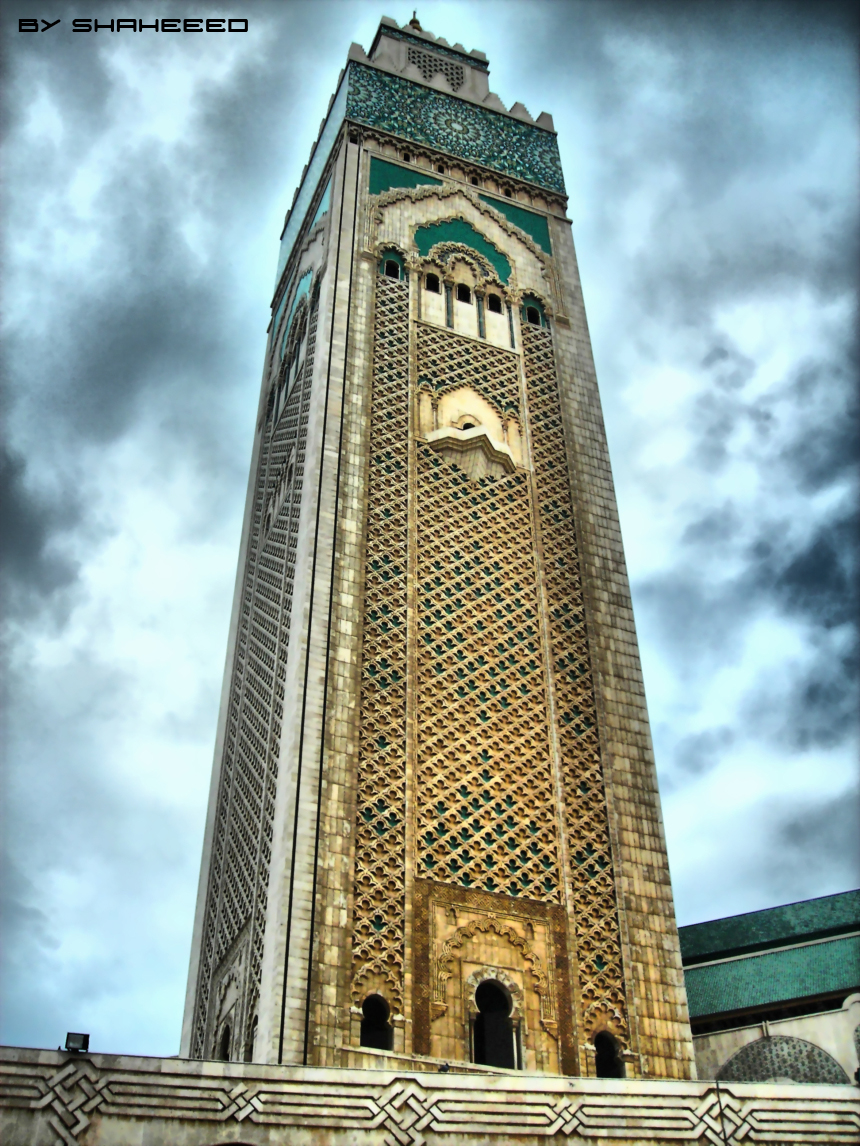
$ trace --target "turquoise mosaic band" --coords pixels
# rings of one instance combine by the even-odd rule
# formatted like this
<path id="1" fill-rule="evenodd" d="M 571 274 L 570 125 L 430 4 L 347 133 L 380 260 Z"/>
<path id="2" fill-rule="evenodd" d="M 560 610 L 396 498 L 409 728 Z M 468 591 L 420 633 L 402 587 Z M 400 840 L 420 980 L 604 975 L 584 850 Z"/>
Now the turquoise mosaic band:
<path id="1" fill-rule="evenodd" d="M 551 132 L 374 68 L 353 62 L 350 66 L 346 118 L 405 138 L 560 194 L 566 194 L 556 138 Z"/>

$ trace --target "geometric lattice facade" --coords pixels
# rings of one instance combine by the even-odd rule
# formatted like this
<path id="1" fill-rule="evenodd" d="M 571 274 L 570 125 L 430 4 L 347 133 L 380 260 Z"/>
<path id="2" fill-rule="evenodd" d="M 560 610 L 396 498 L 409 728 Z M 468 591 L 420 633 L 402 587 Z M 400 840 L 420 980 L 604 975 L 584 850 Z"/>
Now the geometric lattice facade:
<path id="1" fill-rule="evenodd" d="M 192 1056 L 340 1067 L 449 1061 L 453 1069 L 500 1067 L 572 1075 L 690 1078 L 692 1049 L 629 591 L 555 134 L 550 117 L 504 106 L 489 89 L 486 58 L 384 19 L 368 56 L 355 44 L 285 225 L 260 404 L 193 945 L 182 1052 Z"/>
<path id="2" fill-rule="evenodd" d="M 848 1084 L 849 1080 L 845 1071 L 827 1052 L 810 1042 L 789 1035 L 763 1038 L 742 1047 L 720 1070 L 718 1077 L 721 1081 L 790 1081 L 798 1083 Z"/>

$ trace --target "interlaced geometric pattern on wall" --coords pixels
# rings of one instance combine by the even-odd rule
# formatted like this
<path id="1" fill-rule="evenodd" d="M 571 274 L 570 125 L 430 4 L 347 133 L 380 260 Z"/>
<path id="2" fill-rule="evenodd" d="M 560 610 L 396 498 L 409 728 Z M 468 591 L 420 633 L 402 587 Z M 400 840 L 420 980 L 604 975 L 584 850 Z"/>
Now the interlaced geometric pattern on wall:
<path id="1" fill-rule="evenodd" d="M 559 741 L 562 763 L 580 986 L 579 1029 L 589 1038 L 601 1019 L 610 1021 L 616 1034 L 626 1037 L 627 1023 L 619 931 L 593 685 L 584 616 L 582 586 L 575 536 L 559 396 L 550 332 L 524 324 L 522 330 L 527 396 L 532 435 L 557 711 Z"/>
<path id="2" fill-rule="evenodd" d="M 404 939 L 407 592 L 408 377 L 409 343 L 408 320 L 409 284 L 380 276 L 376 280 L 366 554 L 356 841 L 353 952 L 353 1001 L 360 1005 L 368 983 L 385 994 L 393 1013 L 402 1012 Z"/>
<path id="3" fill-rule="evenodd" d="M 442 73 L 455 92 L 463 85 L 465 77 L 464 66 L 437 55 L 422 51 L 409 45 L 407 49 L 407 62 L 417 67 L 425 81 L 430 82 L 436 73 Z"/>
<path id="4" fill-rule="evenodd" d="M 840 1064 L 821 1048 L 805 1040 L 789 1036 L 764 1037 L 747 1044 L 734 1054 L 716 1075 L 720 1081 L 735 1082 L 764 1082 L 789 1079 L 797 1083 L 847 1084 L 850 1080 Z"/>
<path id="5" fill-rule="evenodd" d="M 503 477 L 485 476 L 475 481 L 419 442 L 417 496 L 417 874 L 427 879 L 537 900 L 560 902 L 557 834 L 548 738 L 545 674 L 540 637 L 528 475 L 523 470 Z"/>
<path id="6" fill-rule="evenodd" d="M 191 1054 L 196 1058 L 212 1057 L 215 1015 L 209 1013 L 214 979 L 243 929 L 251 920 L 249 957 L 237 1015 L 241 1022 L 239 1044 L 248 1038 L 253 1008 L 259 992 L 272 839 L 295 560 L 318 311 L 315 294 L 309 324 L 308 351 L 302 376 L 296 381 L 277 425 L 264 424 L 255 488 L 255 495 L 226 730 L 203 935 Z M 292 477 L 275 519 L 265 531 L 266 507 L 287 478 L 289 465 Z"/>
<path id="7" fill-rule="evenodd" d="M 479 391 L 496 410 L 501 418 L 510 416 L 519 417 L 518 358 L 514 353 L 456 335 L 440 328 L 419 323 L 417 327 L 417 349 L 420 381 L 427 381 L 439 396 L 462 387 L 471 387 Z"/>

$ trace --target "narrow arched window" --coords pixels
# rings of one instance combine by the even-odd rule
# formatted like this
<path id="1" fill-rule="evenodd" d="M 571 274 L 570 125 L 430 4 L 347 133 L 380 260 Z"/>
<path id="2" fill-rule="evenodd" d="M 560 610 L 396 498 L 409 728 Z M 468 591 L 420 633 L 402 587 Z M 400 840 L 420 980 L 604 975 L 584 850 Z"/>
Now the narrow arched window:
<path id="1" fill-rule="evenodd" d="M 231 1029 L 229 1023 L 224 1026 L 222 1031 L 218 1046 L 217 1058 L 222 1061 L 230 1061 Z"/>
<path id="2" fill-rule="evenodd" d="M 438 164 L 436 169 L 438 173 L 444 174 L 445 172 L 445 168 L 443 164 Z"/>
<path id="3" fill-rule="evenodd" d="M 360 1033 L 360 1045 L 366 1047 L 385 1050 L 391 1050 L 393 1046 L 393 1031 L 389 1022 L 390 1009 L 386 1000 L 380 994 L 374 994 L 367 997 L 362 1004 L 362 1017 Z"/>
<path id="4" fill-rule="evenodd" d="M 476 176 L 472 176 L 471 179 L 471 184 L 474 186 L 480 186 L 480 184 L 479 180 Z"/>
<path id="5" fill-rule="evenodd" d="M 425 290 L 438 294 L 440 293 L 440 281 L 438 275 L 429 272 L 425 277 Z"/>
<path id="6" fill-rule="evenodd" d="M 501 298 L 497 295 L 493 294 L 489 294 L 487 297 L 487 305 L 490 312 L 498 314 L 502 314 L 503 311 Z"/>
<path id="7" fill-rule="evenodd" d="M 623 1078 L 625 1074 L 623 1062 L 621 1059 L 617 1042 L 610 1033 L 603 1031 L 594 1036 L 596 1075 L 601 1078 Z"/>
<path id="8" fill-rule="evenodd" d="M 510 189 L 505 189 L 504 193 L 505 197 L 510 198 L 512 198 L 512 193 Z"/>
<path id="9" fill-rule="evenodd" d="M 533 306 L 526 306 L 526 319 L 529 324 L 537 326 L 541 326 L 541 319 L 539 310 Z"/>
<path id="10" fill-rule="evenodd" d="M 459 283 L 456 288 L 456 298 L 458 302 L 468 303 L 472 303 L 471 290 L 466 284 Z"/>
<path id="11" fill-rule="evenodd" d="M 411 154 L 408 152 L 404 152 L 403 155 L 403 161 L 408 163 L 411 162 Z"/>
<path id="12" fill-rule="evenodd" d="M 400 279 L 400 266 L 394 259 L 387 259 L 385 263 L 384 271 L 386 276 L 395 279 Z"/>
<path id="13" fill-rule="evenodd" d="M 476 1064 L 516 1069 L 518 1056 L 515 1039 L 516 1033 L 511 1018 L 512 1003 L 507 991 L 495 980 L 486 980 L 479 985 L 475 993 L 475 1000 L 478 1010 L 473 1032 L 473 1057 Z"/>

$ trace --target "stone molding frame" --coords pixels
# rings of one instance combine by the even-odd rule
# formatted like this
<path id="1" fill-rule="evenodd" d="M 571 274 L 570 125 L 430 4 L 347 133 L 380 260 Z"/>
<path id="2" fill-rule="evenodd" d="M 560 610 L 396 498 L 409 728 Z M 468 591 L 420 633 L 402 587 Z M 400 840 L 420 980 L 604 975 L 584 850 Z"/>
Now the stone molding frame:
<path id="1" fill-rule="evenodd" d="M 748 1146 L 766 1141 L 774 1146 L 811 1146 L 823 1143 L 855 1143 L 860 1135 L 860 1109 L 853 1088 L 833 1085 L 728 1084 L 560 1078 L 487 1068 L 483 1073 L 429 1073 L 398 1069 L 394 1055 L 391 1069 L 323 1069 L 104 1055 L 70 1057 L 62 1052 L 0 1047 L 0 1138 L 11 1146 L 120 1146 L 145 1140 L 151 1146 L 207 1146 L 227 1140 L 257 1146 L 288 1140 L 292 1146 L 431 1146 L 506 1146 L 512 1142 L 532 1146 L 540 1141 L 605 1143 L 609 1137 L 616 1146 L 675 1146 L 693 1141 L 701 1146 Z"/>
<path id="2" fill-rule="evenodd" d="M 479 932 L 493 931 L 516 947 L 530 964 L 536 993 L 542 997 L 547 991 L 547 978 L 541 964 L 541 960 L 528 943 L 507 923 L 500 921 L 493 914 L 489 914 L 482 919 L 473 919 L 461 926 L 443 943 L 433 974 L 434 990 L 434 1001 L 443 1005 L 445 983 L 452 977 L 451 966 L 454 949 L 462 948 L 465 942 Z"/>
<path id="3" fill-rule="evenodd" d="M 544 269 L 544 274 L 552 257 L 540 248 L 529 235 L 479 198 L 478 194 L 465 185 L 457 184 L 443 184 L 443 186 L 425 185 L 414 188 L 392 188 L 377 195 L 368 196 L 369 222 L 378 226 L 383 223 L 383 208 L 405 200 L 415 202 L 434 197 L 441 200 L 461 195 L 480 213 L 528 248 Z M 455 214 L 439 217 L 440 222 L 457 218 Z"/>
<path id="4" fill-rule="evenodd" d="M 446 187 L 458 178 L 436 172 L 440 161 L 462 170 L 466 183 L 458 184 L 464 187 L 476 187 L 484 192 L 502 197 L 509 191 L 514 202 L 529 209 L 546 214 L 565 215 L 567 199 L 555 192 L 508 177 L 494 169 L 486 168 L 469 160 L 455 157 L 419 142 L 407 142 L 401 138 L 356 122 L 352 124 L 353 130 L 360 132 L 363 143 L 374 144 L 381 149 L 377 153 L 380 158 L 410 165 L 417 170 L 425 170 L 431 177 L 440 179 Z M 546 206 L 532 202 L 523 205 L 514 196 L 524 188 L 533 195 L 538 195 Z M 485 187 L 487 180 L 497 184 L 496 189 Z M 408 160 L 402 158 L 404 152 L 408 152 L 412 158 Z M 479 180 L 477 185 L 468 182 L 474 177 Z M 391 147 L 393 153 L 388 153 L 383 150 L 386 146 Z"/>
<path id="5" fill-rule="evenodd" d="M 466 1013 L 473 1019 L 480 1013 L 476 1000 L 476 992 L 481 983 L 489 981 L 498 982 L 502 984 L 510 995 L 512 1007 L 510 1017 L 517 1022 L 522 1021 L 525 1027 L 526 1013 L 522 989 L 516 981 L 502 968 L 485 965 L 478 970 L 469 975 L 464 984 L 464 997 Z"/>

